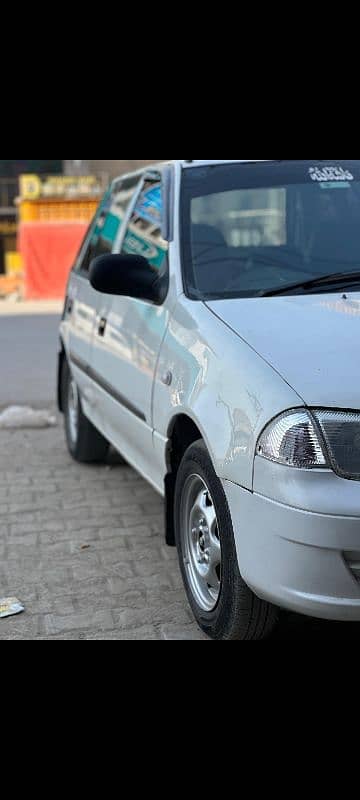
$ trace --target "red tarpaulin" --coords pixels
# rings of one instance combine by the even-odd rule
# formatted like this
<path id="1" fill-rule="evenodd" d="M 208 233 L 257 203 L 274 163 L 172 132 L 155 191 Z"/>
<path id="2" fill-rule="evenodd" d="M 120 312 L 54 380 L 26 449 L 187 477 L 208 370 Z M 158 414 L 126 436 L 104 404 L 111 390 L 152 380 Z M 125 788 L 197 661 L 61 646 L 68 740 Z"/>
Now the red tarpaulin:
<path id="1" fill-rule="evenodd" d="M 88 227 L 86 223 L 32 223 L 28 222 L 20 224 L 19 235 L 19 247 L 24 261 L 25 295 L 26 299 L 56 299 L 64 297 L 68 276 Z"/>

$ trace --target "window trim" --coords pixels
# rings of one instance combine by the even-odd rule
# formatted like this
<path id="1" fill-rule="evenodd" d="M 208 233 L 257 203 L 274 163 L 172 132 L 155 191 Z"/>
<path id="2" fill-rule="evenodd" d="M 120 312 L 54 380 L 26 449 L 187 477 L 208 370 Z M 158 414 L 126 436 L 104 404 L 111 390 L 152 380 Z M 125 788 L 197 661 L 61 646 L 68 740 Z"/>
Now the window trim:
<path id="1" fill-rule="evenodd" d="M 163 205 L 164 211 L 162 225 L 162 233 L 164 240 L 168 242 L 169 244 L 174 241 L 174 217 L 175 195 L 175 182 L 174 165 L 166 165 L 162 171 L 162 183 Z"/>
<path id="2" fill-rule="evenodd" d="M 139 197 L 141 193 L 144 183 L 144 178 L 140 174 L 139 181 L 135 189 L 133 197 L 130 203 L 127 211 L 117 236 L 113 247 L 112 254 L 120 254 L 125 237 L 127 228 L 132 215 L 137 203 Z"/>

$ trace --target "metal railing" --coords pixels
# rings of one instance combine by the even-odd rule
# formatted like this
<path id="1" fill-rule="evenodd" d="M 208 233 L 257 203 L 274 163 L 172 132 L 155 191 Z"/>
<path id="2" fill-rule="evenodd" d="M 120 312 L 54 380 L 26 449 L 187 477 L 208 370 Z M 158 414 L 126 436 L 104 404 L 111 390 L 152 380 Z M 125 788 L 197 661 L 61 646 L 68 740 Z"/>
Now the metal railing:
<path id="1" fill-rule="evenodd" d="M 17 179 L 0 178 L 0 213 L 4 214 L 13 215 L 15 216 L 17 212 L 15 201 L 19 193 L 19 184 Z"/>

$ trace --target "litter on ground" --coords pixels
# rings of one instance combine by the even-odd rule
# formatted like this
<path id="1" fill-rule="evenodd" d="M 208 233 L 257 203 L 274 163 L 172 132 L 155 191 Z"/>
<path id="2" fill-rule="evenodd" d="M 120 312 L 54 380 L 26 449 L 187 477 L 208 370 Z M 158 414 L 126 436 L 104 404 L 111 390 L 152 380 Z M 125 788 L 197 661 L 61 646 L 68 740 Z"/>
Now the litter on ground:
<path id="1" fill-rule="evenodd" d="M 53 427 L 57 425 L 56 417 L 50 412 L 46 410 L 35 410 L 29 407 L 24 406 L 10 406 L 0 413 L 0 429 L 23 429 L 46 428 Z"/>
<path id="2" fill-rule="evenodd" d="M 24 607 L 17 598 L 7 598 L 1 599 L 0 597 L 0 619 L 16 615 L 21 613 L 25 611 Z"/>

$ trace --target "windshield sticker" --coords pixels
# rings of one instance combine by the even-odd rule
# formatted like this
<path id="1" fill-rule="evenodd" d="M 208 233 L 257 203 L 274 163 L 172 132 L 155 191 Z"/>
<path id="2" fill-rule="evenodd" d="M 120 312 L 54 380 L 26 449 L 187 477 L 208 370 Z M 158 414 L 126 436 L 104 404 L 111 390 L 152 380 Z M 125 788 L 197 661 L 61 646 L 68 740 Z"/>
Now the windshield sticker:
<path id="1" fill-rule="evenodd" d="M 156 224 L 160 227 L 162 214 L 162 188 L 160 184 L 143 192 L 136 207 L 135 212 L 143 219 L 153 225 Z"/>
<path id="2" fill-rule="evenodd" d="M 316 182 L 323 183 L 333 183 L 353 181 L 354 177 L 352 173 L 348 170 L 346 170 L 341 167 L 328 166 L 323 168 L 317 167 L 311 167 L 309 171 L 311 179 Z"/>
<path id="3" fill-rule="evenodd" d="M 333 182 L 334 181 L 326 183 L 321 183 L 319 184 L 321 189 L 329 190 L 330 189 L 347 189 L 351 188 L 351 183 L 348 181 L 343 181 Z"/>

